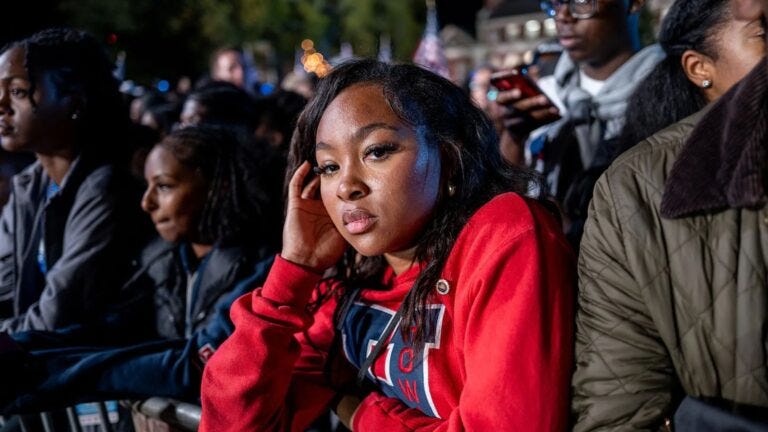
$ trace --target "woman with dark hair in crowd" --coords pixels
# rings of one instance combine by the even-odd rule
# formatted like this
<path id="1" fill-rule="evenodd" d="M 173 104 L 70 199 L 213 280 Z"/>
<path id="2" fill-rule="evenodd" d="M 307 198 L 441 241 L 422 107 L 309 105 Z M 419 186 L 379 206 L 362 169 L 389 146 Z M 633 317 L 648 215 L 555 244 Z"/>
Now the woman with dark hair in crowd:
<path id="1" fill-rule="evenodd" d="M 0 226 L 0 305 L 12 305 L 12 313 L 0 315 L 0 331 L 13 332 L 32 329 L 51 330 L 86 321 L 97 315 L 113 298 L 129 270 L 130 259 L 147 239 L 142 228 L 147 224 L 137 205 L 139 189 L 132 187 L 127 174 L 130 146 L 120 141 L 129 123 L 112 71 L 113 67 L 99 43 L 91 35 L 71 29 L 54 29 L 43 31 L 6 47 L 0 55 L 0 142 L 5 150 L 13 152 L 29 151 L 35 154 L 37 162 L 13 178 L 10 201 L 3 210 Z"/>
<path id="2" fill-rule="evenodd" d="M 235 331 L 207 364 L 202 385 L 203 414 L 201 431 L 302 430 L 328 408 L 335 409 L 343 423 L 355 430 L 409 430 L 442 427 L 448 430 L 565 430 L 567 421 L 574 295 L 573 257 L 554 216 L 537 200 L 525 197 L 536 182 L 531 174 L 503 164 L 492 124 L 460 88 L 432 73 L 413 65 L 391 65 L 371 60 L 357 60 L 341 65 L 320 82 L 317 95 L 301 115 L 291 146 L 287 211 L 282 250 L 262 287 L 236 301 L 231 310 Z"/>
<path id="3" fill-rule="evenodd" d="M 663 20 L 658 40 L 667 55 L 637 88 L 628 104 L 628 115 L 617 153 L 621 153 L 653 134 L 697 112 L 718 98 L 745 76 L 765 56 L 765 26 L 760 19 L 751 20 L 737 19 L 732 13 L 729 0 L 689 0 L 674 2 Z"/>
<path id="4" fill-rule="evenodd" d="M 255 128 L 255 109 L 254 102 L 246 92 L 234 85 L 227 82 L 214 81 L 206 84 L 190 93 L 183 105 L 180 117 L 180 126 L 185 127 L 202 123 L 222 126 L 243 128 L 248 134 L 252 134 Z"/>
<path id="5" fill-rule="evenodd" d="M 145 164 L 147 187 L 141 206 L 151 217 L 160 238 L 146 247 L 136 262 L 136 271 L 122 290 L 126 297 L 120 308 L 111 310 L 104 325 L 97 328 L 70 328 L 56 333 L 25 332 L 14 335 L 17 352 L 27 366 L 7 367 L 1 399 L 4 413 L 50 408 L 75 402 L 109 398 L 137 398 L 161 396 L 197 401 L 201 374 L 205 362 L 233 329 L 228 315 L 230 303 L 263 281 L 278 245 L 269 242 L 271 232 L 280 228 L 268 223 L 270 213 L 282 213 L 280 203 L 270 202 L 264 191 L 275 179 L 264 177 L 264 165 L 270 162 L 260 151 L 269 151 L 266 143 L 260 146 L 242 143 L 231 133 L 221 128 L 189 127 L 172 133 L 152 149 Z M 1 352 L 0 361 L 10 354 Z"/>
<path id="6" fill-rule="evenodd" d="M 269 143 L 272 147 L 287 154 L 289 142 L 295 128 L 298 117 L 308 102 L 303 96 L 291 91 L 279 89 L 273 93 L 256 101 L 255 128 L 254 136 Z"/>

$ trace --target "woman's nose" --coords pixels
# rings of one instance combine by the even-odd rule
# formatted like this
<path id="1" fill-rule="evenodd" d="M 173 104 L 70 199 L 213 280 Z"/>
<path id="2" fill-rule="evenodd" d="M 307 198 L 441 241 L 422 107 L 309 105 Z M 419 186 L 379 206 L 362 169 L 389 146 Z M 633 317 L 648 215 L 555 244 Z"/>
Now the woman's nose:
<path id="1" fill-rule="evenodd" d="M 352 201 L 357 200 L 367 195 L 370 191 L 365 182 L 353 169 L 348 169 L 342 171 L 337 190 L 337 196 L 341 199 L 347 201 Z"/>
<path id="2" fill-rule="evenodd" d="M 145 212 L 150 213 L 157 208 L 157 206 L 152 188 L 148 188 L 143 195 L 141 201 L 141 207 Z"/>
<path id="3" fill-rule="evenodd" d="M 8 92 L 4 90 L 0 89 L 0 115 L 11 114 L 12 114 L 12 111 L 10 107 Z"/>

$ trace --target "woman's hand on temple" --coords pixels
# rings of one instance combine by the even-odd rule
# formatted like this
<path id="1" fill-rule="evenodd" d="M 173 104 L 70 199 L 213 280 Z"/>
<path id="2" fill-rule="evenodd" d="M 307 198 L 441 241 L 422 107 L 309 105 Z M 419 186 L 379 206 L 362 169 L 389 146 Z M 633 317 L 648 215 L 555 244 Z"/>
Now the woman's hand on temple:
<path id="1" fill-rule="evenodd" d="M 283 246 L 281 254 L 282 258 L 319 273 L 334 265 L 341 257 L 347 246 L 346 242 L 334 225 L 321 200 L 316 197 L 320 183 L 320 177 L 315 177 L 304 186 L 304 181 L 311 169 L 310 162 L 304 162 L 296 171 L 292 177 L 289 184 L 287 212 L 283 233 Z"/>

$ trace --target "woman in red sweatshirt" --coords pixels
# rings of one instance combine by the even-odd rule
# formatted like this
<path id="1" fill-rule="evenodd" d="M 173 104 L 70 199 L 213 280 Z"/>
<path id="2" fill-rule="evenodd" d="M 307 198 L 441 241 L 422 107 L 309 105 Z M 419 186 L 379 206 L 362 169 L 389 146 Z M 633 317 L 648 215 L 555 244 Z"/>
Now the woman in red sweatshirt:
<path id="1" fill-rule="evenodd" d="M 202 431 L 302 430 L 330 407 L 351 430 L 537 430 L 565 430 L 567 421 L 574 318 L 574 259 L 554 217 L 539 201 L 526 197 L 531 190 L 540 190 L 529 173 L 503 165 L 492 124 L 457 86 L 425 70 L 411 65 L 390 65 L 371 60 L 356 60 L 337 68 L 319 84 L 317 95 L 301 116 L 292 142 L 289 193 L 282 249 L 263 287 L 237 300 L 230 313 L 237 329 L 206 365 L 202 388 Z"/>

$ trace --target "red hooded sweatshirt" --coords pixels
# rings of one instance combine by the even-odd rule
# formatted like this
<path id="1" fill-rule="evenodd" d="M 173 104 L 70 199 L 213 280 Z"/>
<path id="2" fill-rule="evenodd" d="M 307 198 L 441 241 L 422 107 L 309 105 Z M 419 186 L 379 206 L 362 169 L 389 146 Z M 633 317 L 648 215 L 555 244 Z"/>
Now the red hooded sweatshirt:
<path id="1" fill-rule="evenodd" d="M 365 398 L 353 417 L 353 430 L 422 431 L 486 431 L 509 430 L 559 431 L 567 428 L 569 385 L 572 363 L 575 287 L 574 257 L 555 219 L 537 203 L 508 192 L 491 200 L 472 216 L 457 238 L 429 304 L 427 317 L 435 330 L 419 350 L 404 342 L 398 328 L 366 374 L 378 389 Z M 327 292 L 334 282 L 324 282 L 316 289 L 321 277 L 278 257 L 263 287 L 237 300 L 230 311 L 236 330 L 207 363 L 202 384 L 203 415 L 200 431 L 302 431 L 327 409 L 336 396 L 325 367 L 336 329 L 332 318 L 338 302 L 331 298 L 311 316 L 305 307 L 315 292 Z M 330 372 L 338 377 L 352 377 L 371 351 L 418 276 L 419 266 L 396 276 L 389 269 L 384 282 L 393 286 L 387 290 L 363 290 L 343 320 L 340 355 L 349 360 Z"/>

